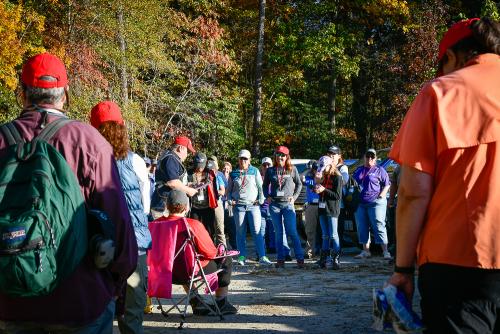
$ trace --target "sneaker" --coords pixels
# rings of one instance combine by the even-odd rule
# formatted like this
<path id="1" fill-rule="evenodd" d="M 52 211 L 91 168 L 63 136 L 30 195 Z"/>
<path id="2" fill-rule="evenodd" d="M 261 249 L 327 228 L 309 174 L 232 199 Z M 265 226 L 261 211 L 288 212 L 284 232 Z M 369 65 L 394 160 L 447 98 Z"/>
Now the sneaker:
<path id="1" fill-rule="evenodd" d="M 272 262 L 266 257 L 268 256 L 262 256 L 259 260 L 259 264 L 264 265 L 272 265 Z"/>
<path id="2" fill-rule="evenodd" d="M 386 251 L 383 253 L 383 258 L 386 259 L 390 260 L 391 258 L 392 260 L 392 254 L 391 256 L 390 252 Z"/>
<path id="3" fill-rule="evenodd" d="M 371 257 L 371 253 L 368 251 L 363 250 L 362 252 L 355 256 L 353 257 L 357 259 L 369 258 Z"/>
<path id="4" fill-rule="evenodd" d="M 224 315 L 232 314 L 236 314 L 238 313 L 238 309 L 230 303 L 228 302 L 227 298 L 223 298 L 222 300 L 218 300 L 216 301 L 219 308 L 223 316 Z"/>
<path id="5" fill-rule="evenodd" d="M 239 256 L 237 262 L 238 265 L 243 266 L 245 265 L 245 260 L 246 260 L 245 256 Z"/>

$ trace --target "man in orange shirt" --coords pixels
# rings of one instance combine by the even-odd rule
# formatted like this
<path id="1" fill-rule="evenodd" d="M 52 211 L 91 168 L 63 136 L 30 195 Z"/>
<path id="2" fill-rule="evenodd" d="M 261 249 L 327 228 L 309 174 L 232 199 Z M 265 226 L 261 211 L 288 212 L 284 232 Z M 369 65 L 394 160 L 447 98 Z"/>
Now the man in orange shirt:
<path id="1" fill-rule="evenodd" d="M 424 86 L 407 114 L 394 143 L 390 156 L 402 165 L 397 207 L 397 255 L 394 273 L 388 282 L 403 290 L 409 299 L 414 290 L 414 264 L 416 258 L 419 269 L 419 286 L 423 319 L 428 333 L 499 333 L 500 326 L 495 327 L 500 308 L 500 165 L 500 24 L 487 18 L 466 20 L 453 25 L 444 36 L 439 47 L 439 77 Z"/>

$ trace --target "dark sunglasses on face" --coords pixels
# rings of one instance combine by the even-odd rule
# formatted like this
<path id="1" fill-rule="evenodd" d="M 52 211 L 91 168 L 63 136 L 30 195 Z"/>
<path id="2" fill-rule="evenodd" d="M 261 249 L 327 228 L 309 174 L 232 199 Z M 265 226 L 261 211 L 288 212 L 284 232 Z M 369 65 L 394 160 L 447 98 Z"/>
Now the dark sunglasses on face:
<path id="1" fill-rule="evenodd" d="M 243 160 L 244 161 L 248 160 L 248 158 L 242 157 L 240 157 L 239 160 Z"/>
<path id="2" fill-rule="evenodd" d="M 282 153 L 276 153 L 276 156 L 279 157 L 286 157 L 286 155 Z"/>
<path id="3" fill-rule="evenodd" d="M 368 153 L 369 154 L 365 154 L 366 159 L 367 158 L 374 159 L 375 157 L 375 155 Z"/>

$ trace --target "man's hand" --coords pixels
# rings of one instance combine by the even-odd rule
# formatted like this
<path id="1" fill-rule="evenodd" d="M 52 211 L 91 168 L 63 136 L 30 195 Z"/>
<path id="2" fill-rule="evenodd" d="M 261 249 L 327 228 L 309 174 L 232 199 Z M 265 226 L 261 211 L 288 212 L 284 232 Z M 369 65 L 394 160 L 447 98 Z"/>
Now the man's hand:
<path id="1" fill-rule="evenodd" d="M 389 284 L 393 285 L 396 287 L 405 294 L 406 297 L 410 304 L 412 300 L 414 292 L 415 285 L 414 284 L 414 275 L 412 274 L 393 273 L 393 274 L 388 280 L 385 285 Z"/>
<path id="2" fill-rule="evenodd" d="M 190 197 L 192 197 L 198 193 L 198 190 L 194 189 L 195 188 L 188 187 L 186 191 L 186 194 Z"/>
<path id="3" fill-rule="evenodd" d="M 266 200 L 267 203 L 270 204 L 272 200 L 272 198 L 271 197 L 267 197 Z"/>

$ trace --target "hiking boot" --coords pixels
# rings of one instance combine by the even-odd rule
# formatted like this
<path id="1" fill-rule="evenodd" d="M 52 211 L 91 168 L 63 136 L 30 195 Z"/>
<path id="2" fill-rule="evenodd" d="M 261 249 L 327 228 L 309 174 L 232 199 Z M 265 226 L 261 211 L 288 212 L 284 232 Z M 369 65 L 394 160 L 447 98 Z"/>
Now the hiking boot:
<path id="1" fill-rule="evenodd" d="M 199 298 L 202 298 L 199 296 L 195 296 L 190 299 L 189 303 L 191 306 L 193 313 L 193 315 L 200 316 L 208 316 L 212 311 L 212 310 L 203 304 Z"/>
<path id="2" fill-rule="evenodd" d="M 355 256 L 354 257 L 354 258 L 359 259 L 369 258 L 371 257 L 371 253 L 368 251 L 363 250 L 362 252 Z"/>
<path id="3" fill-rule="evenodd" d="M 297 267 L 298 269 L 302 269 L 306 267 L 305 266 L 304 259 L 300 259 L 302 260 L 297 259 Z"/>
<path id="4" fill-rule="evenodd" d="M 153 310 L 154 306 L 153 306 L 151 298 L 148 296 L 147 295 L 147 300 L 146 305 L 143 310 L 144 314 L 149 314 L 153 313 Z"/>
<path id="5" fill-rule="evenodd" d="M 275 263 L 275 268 L 285 268 L 285 261 L 283 260 L 277 260 L 276 265 Z"/>
<path id="6" fill-rule="evenodd" d="M 328 253 L 329 252 L 325 251 L 321 250 L 320 253 L 320 258 L 315 264 L 319 266 L 321 268 L 325 268 L 325 264 Z"/>
<path id="7" fill-rule="evenodd" d="M 266 257 L 268 256 L 262 256 L 259 260 L 259 264 L 262 265 L 268 265 L 266 266 L 272 265 L 272 262 Z"/>
<path id="8" fill-rule="evenodd" d="M 239 256 L 237 261 L 236 263 L 241 266 L 244 266 L 245 264 L 245 260 L 246 260 L 245 256 Z"/>
<path id="9" fill-rule="evenodd" d="M 332 262 L 333 266 L 332 269 L 335 270 L 341 269 L 340 268 L 340 253 L 334 253 L 332 254 L 333 264 Z"/>
<path id="10" fill-rule="evenodd" d="M 386 259 L 390 260 L 391 258 L 392 260 L 392 256 L 390 252 L 386 251 L 383 253 L 383 258 Z"/>
<path id="11" fill-rule="evenodd" d="M 227 297 L 216 301 L 220 311 L 221 311 L 222 315 L 235 314 L 239 313 L 238 312 L 238 309 L 230 303 L 228 302 Z"/>
<path id="12" fill-rule="evenodd" d="M 328 270 L 333 269 L 333 258 L 331 256 L 327 256 L 325 263 L 325 264 L 324 268 Z"/>

